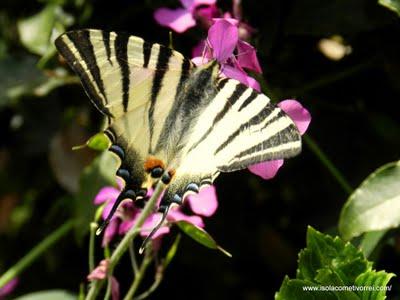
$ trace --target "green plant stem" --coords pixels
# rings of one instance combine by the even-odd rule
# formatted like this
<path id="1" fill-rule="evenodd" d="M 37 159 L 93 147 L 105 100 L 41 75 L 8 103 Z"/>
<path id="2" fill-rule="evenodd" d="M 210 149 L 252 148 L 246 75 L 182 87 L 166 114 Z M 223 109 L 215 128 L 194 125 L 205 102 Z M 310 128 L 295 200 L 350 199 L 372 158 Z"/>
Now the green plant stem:
<path id="1" fill-rule="evenodd" d="M 13 266 L 4 273 L 0 278 L 0 288 L 7 284 L 11 280 L 17 276 L 28 267 L 49 248 L 57 242 L 73 228 L 74 222 L 73 220 L 69 220 L 62 225 L 53 232 L 37 245 Z"/>
<path id="2" fill-rule="evenodd" d="M 90 231 L 89 250 L 89 255 L 88 253 L 89 261 L 89 273 L 94 269 L 95 265 L 95 249 L 94 244 L 95 246 L 95 233 L 98 227 L 97 223 L 96 222 L 92 222 L 90 225 Z"/>
<path id="3" fill-rule="evenodd" d="M 163 272 L 161 271 L 157 271 L 155 278 L 155 280 L 148 290 L 147 290 L 133 299 L 136 300 L 140 300 L 145 299 L 151 295 L 158 287 L 162 281 L 163 277 Z"/>
<path id="4" fill-rule="evenodd" d="M 353 189 L 345 178 L 341 173 L 334 165 L 321 149 L 315 141 L 308 135 L 304 135 L 303 138 L 306 144 L 333 176 L 346 193 L 350 195 L 353 191 Z"/>
<path id="5" fill-rule="evenodd" d="M 148 248 L 147 248 L 145 253 L 145 257 L 144 257 L 137 274 L 135 276 L 132 284 L 124 298 L 124 300 L 131 300 L 136 292 L 141 282 L 148 267 L 152 260 L 152 249 Z"/>
<path id="6" fill-rule="evenodd" d="M 134 242 L 130 243 L 129 248 L 130 259 L 131 261 L 133 271 L 135 276 L 138 272 L 138 266 L 135 251 L 133 243 Z"/>
<path id="7" fill-rule="evenodd" d="M 112 274 L 113 269 L 119 261 L 122 256 L 127 250 L 134 237 L 137 236 L 140 231 L 140 228 L 146 219 L 153 211 L 158 199 L 165 188 L 165 186 L 160 180 L 151 198 L 147 202 L 134 226 L 130 229 L 121 241 L 113 253 L 110 259 L 109 270 L 109 274 Z M 94 300 L 102 287 L 105 281 L 106 280 L 97 280 L 92 284 L 86 297 L 86 300 Z"/>
<path id="8" fill-rule="evenodd" d="M 107 278 L 107 285 L 106 292 L 104 298 L 104 300 L 108 300 L 110 298 L 111 294 L 111 288 L 112 290 L 111 286 L 112 284 L 111 280 L 111 276 L 110 274 Z"/>

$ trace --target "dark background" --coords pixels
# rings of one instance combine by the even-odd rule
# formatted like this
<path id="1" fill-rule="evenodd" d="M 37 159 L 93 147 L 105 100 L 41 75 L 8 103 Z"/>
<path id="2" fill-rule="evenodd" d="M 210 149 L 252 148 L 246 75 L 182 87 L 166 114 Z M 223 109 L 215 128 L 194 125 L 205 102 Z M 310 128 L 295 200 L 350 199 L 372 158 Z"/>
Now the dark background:
<path id="1" fill-rule="evenodd" d="M 258 30 L 252 42 L 257 49 L 269 95 L 276 101 L 291 98 L 297 99 L 311 112 L 312 122 L 307 133 L 321 148 L 354 189 L 376 168 L 399 158 L 400 130 L 398 103 L 400 99 L 400 22 L 396 14 L 372 0 L 243 1 L 243 19 Z M 305 144 L 301 155 L 286 162 L 274 179 L 265 181 L 246 170 L 220 176 L 216 182 L 219 200 L 218 212 L 206 221 L 206 229 L 225 248 L 234 255 L 231 259 L 197 244 L 185 236 L 175 258 L 166 273 L 164 281 L 152 298 L 197 299 L 272 299 L 285 275 L 295 276 L 297 252 L 304 247 L 307 224 L 321 231 L 335 234 L 340 211 L 348 195 L 312 150 Z M 71 215 L 72 194 L 60 184 L 56 173 L 63 173 L 63 161 L 70 159 L 55 151 L 51 146 L 56 135 L 62 134 L 65 143 L 74 145 L 85 143 L 86 137 L 99 131 L 100 116 L 90 104 L 81 87 L 77 84 L 61 86 L 42 98 L 31 95 L 20 96 L 17 100 L 0 102 L 0 274 Z M 87 273 L 87 236 L 79 241 L 71 232 L 20 276 L 20 283 L 14 295 L 45 289 L 60 288 L 77 292 Z M 115 0 L 90 2 L 91 14 L 87 19 L 74 25 L 70 29 L 86 27 L 128 32 L 153 42 L 168 44 L 168 30 L 159 26 L 152 17 L 153 10 L 162 6 L 178 7 L 177 1 L 141 1 Z M 19 42 L 16 26 L 16 20 L 38 13 L 44 2 L 3 0 L 0 6 L 0 37 L 7 45 L 7 56 L 21 61 L 29 53 Z M 376 268 L 399 274 L 399 234 L 395 230 L 389 232 L 373 256 Z M 352 53 L 339 61 L 328 60 L 317 48 L 318 40 L 339 34 L 352 49 Z M 174 34 L 175 49 L 187 55 L 205 32 L 195 27 L 182 35 Z M 128 288 L 131 279 L 129 259 L 124 259 L 115 272 L 123 291 Z M 72 155 L 83 166 L 94 153 L 78 152 Z M 389 299 L 400 299 L 395 277 Z M 230 11 L 231 1 L 219 1 L 218 6 Z M 0 72 L 0 87 L 8 78 L 6 69 Z M 78 15 L 75 7 L 67 3 L 64 11 Z M 151 284 L 152 278 L 150 273 L 144 284 Z M 51 155 L 58 157 L 56 164 L 50 159 Z M 165 245 L 174 240 L 170 237 L 165 239 Z M 72 172 L 65 176 L 80 175 Z M 20 82 L 27 79 L 21 75 Z"/>

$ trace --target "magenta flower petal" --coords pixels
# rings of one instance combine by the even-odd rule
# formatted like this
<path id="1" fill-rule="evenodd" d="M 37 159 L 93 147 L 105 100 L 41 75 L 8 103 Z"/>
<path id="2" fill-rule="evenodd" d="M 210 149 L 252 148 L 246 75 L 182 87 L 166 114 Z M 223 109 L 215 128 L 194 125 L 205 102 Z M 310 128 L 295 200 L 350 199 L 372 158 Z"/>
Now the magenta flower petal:
<path id="1" fill-rule="evenodd" d="M 147 218 L 141 228 L 141 235 L 144 236 L 148 236 L 153 229 L 160 221 L 162 217 L 162 213 L 154 213 Z M 155 239 L 159 237 L 168 233 L 169 233 L 170 229 L 168 226 L 161 226 L 157 232 L 156 232 L 152 238 L 153 239 Z"/>
<path id="2" fill-rule="evenodd" d="M 106 204 L 102 212 L 102 217 L 104 221 L 108 216 L 111 211 L 116 199 L 117 198 L 112 198 L 114 199 L 110 199 Z"/>
<path id="3" fill-rule="evenodd" d="M 13 278 L 8 282 L 1 288 L 0 289 L 0 299 L 5 299 L 6 296 L 13 292 L 18 284 L 19 281 L 18 278 Z"/>
<path id="4" fill-rule="evenodd" d="M 208 6 L 204 6 L 196 8 L 194 15 L 196 20 L 202 22 L 199 24 L 205 25 L 204 28 L 209 28 L 213 23 L 213 18 L 219 16 L 219 11 L 216 5 L 210 5 Z"/>
<path id="5" fill-rule="evenodd" d="M 247 83 L 248 83 L 247 85 L 252 88 L 259 92 L 261 92 L 261 88 L 259 82 L 252 77 L 251 76 L 247 76 Z"/>
<path id="6" fill-rule="evenodd" d="M 278 105 L 294 122 L 302 135 L 303 134 L 305 133 L 311 121 L 311 116 L 307 109 L 304 108 L 298 101 L 294 100 L 283 100 L 285 101 L 281 101 Z"/>
<path id="7" fill-rule="evenodd" d="M 168 215 L 168 220 L 172 222 L 185 221 L 190 223 L 199 227 L 204 227 L 204 223 L 201 217 L 196 215 L 190 216 L 187 215 L 183 213 L 178 209 L 171 209 Z"/>
<path id="8" fill-rule="evenodd" d="M 239 24 L 239 20 L 238 20 L 234 18 L 232 18 L 231 14 L 228 12 L 223 15 L 223 18 L 213 18 L 213 22 L 215 23 L 220 21 L 223 20 L 228 22 L 233 25 L 237 27 Z"/>
<path id="9" fill-rule="evenodd" d="M 218 207 L 218 203 L 217 199 L 216 190 L 214 186 L 209 186 L 201 189 L 198 194 L 190 195 L 186 198 L 193 212 L 199 215 L 208 217 L 213 215 Z"/>
<path id="10" fill-rule="evenodd" d="M 239 69 L 228 65 L 224 65 L 222 68 L 222 74 L 229 78 L 235 79 L 248 86 L 249 85 L 248 78 L 247 74 L 243 71 Z"/>
<path id="11" fill-rule="evenodd" d="M 270 179 L 274 177 L 278 171 L 281 166 L 282 166 L 284 161 L 281 159 L 279 160 L 266 161 L 258 164 L 256 164 L 248 167 L 249 170 L 253 173 L 263 178 L 264 179 Z"/>
<path id="12" fill-rule="evenodd" d="M 155 19 L 160 25 L 168 27 L 179 33 L 181 33 L 192 27 L 196 25 L 196 22 L 192 15 L 192 13 L 186 9 L 182 8 L 174 9 L 160 8 L 155 11 L 154 16 Z"/>
<path id="13" fill-rule="evenodd" d="M 223 19 L 215 22 L 210 28 L 208 32 L 208 40 L 210 45 L 213 50 L 213 57 L 221 63 L 225 63 L 228 58 L 231 57 L 236 46 L 238 39 L 238 31 L 237 27 L 233 25 L 229 22 Z"/>
<path id="14" fill-rule="evenodd" d="M 196 6 L 196 2 L 198 1 L 195 0 L 180 0 L 181 3 L 183 7 L 187 9 L 187 10 L 191 10 L 192 9 Z"/>
<path id="15" fill-rule="evenodd" d="M 87 277 L 88 280 L 90 281 L 97 280 L 101 280 L 106 278 L 107 273 L 109 265 L 109 260 L 107 259 L 103 259 L 99 264 Z"/>
<path id="16" fill-rule="evenodd" d="M 262 73 L 262 71 L 257 57 L 255 48 L 246 42 L 239 40 L 238 39 L 237 48 L 238 52 L 237 59 L 238 62 L 241 67 L 250 70 L 252 70 L 258 73 Z"/>
<path id="17" fill-rule="evenodd" d="M 110 222 L 107 226 L 105 230 L 103 235 L 102 246 L 104 247 L 108 245 L 113 238 L 118 232 L 118 228 L 120 223 L 120 220 L 117 218 L 112 218 Z"/>
<path id="18" fill-rule="evenodd" d="M 212 5 L 216 4 L 216 0 L 194 0 L 193 3 L 194 1 L 194 6 L 196 7 L 202 5 Z M 188 2 L 192 0 L 181 0 L 182 5 L 183 3 L 184 2 Z"/>
<path id="19" fill-rule="evenodd" d="M 115 200 L 118 196 L 120 193 L 120 191 L 116 188 L 109 186 L 108 186 L 100 189 L 99 193 L 96 196 L 94 200 L 94 204 L 98 205 L 111 200 Z"/>
<path id="20" fill-rule="evenodd" d="M 112 300 L 119 300 L 120 296 L 120 290 L 119 283 L 115 277 L 113 275 L 111 278 L 111 290 Z"/>
<path id="21" fill-rule="evenodd" d="M 202 54 L 207 54 L 208 51 L 205 51 L 206 47 L 206 40 L 203 39 L 199 41 L 199 43 L 192 48 L 192 53 L 191 53 L 193 58 L 196 57 L 201 57 L 204 55 Z"/>

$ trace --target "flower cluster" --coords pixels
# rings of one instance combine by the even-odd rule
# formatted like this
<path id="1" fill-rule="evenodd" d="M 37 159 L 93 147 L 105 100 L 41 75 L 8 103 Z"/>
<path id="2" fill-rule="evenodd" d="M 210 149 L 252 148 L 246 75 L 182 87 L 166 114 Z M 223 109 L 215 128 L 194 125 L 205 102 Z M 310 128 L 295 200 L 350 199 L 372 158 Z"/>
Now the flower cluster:
<path id="1" fill-rule="evenodd" d="M 160 8 L 154 12 L 154 18 L 160 25 L 168 27 L 177 32 L 181 33 L 198 24 L 202 27 L 208 30 L 206 39 L 202 39 L 192 50 L 192 61 L 197 65 L 204 64 L 211 60 L 217 60 L 221 66 L 221 76 L 232 78 L 237 80 L 248 86 L 260 91 L 260 84 L 252 77 L 247 74 L 246 70 L 258 73 L 263 73 L 257 57 L 256 49 L 248 42 L 255 31 L 255 29 L 242 20 L 242 16 L 240 0 L 233 0 L 232 13 L 228 12 L 223 13 L 216 7 L 216 0 L 180 0 L 183 7 L 176 9 Z M 304 134 L 311 120 L 310 114 L 300 103 L 295 100 L 284 100 L 277 105 L 291 117 L 298 128 L 301 134 Z M 255 174 L 265 179 L 270 179 L 274 177 L 283 164 L 283 160 L 275 160 L 260 163 L 249 167 L 249 170 Z"/>
<path id="2" fill-rule="evenodd" d="M 189 215 L 184 212 L 182 207 L 172 207 L 169 212 L 166 221 L 155 234 L 152 239 L 156 241 L 170 231 L 170 226 L 174 223 L 183 220 L 202 228 L 204 227 L 203 217 L 208 217 L 214 214 L 218 206 L 215 188 L 212 185 L 201 189 L 198 194 L 189 196 L 186 202 L 193 214 Z M 127 199 L 119 205 L 119 207 L 106 228 L 103 237 L 103 246 L 107 246 L 114 237 L 118 235 L 125 235 L 135 223 L 141 212 L 141 208 L 131 200 Z M 114 204 L 123 187 L 120 181 L 117 188 L 112 186 L 103 187 L 95 197 L 94 202 L 97 205 L 105 205 L 101 216 L 105 220 Z M 155 212 L 148 217 L 142 227 L 140 233 L 142 237 L 148 236 L 151 231 L 161 220 L 162 214 Z M 151 190 L 147 196 L 151 197 Z"/>

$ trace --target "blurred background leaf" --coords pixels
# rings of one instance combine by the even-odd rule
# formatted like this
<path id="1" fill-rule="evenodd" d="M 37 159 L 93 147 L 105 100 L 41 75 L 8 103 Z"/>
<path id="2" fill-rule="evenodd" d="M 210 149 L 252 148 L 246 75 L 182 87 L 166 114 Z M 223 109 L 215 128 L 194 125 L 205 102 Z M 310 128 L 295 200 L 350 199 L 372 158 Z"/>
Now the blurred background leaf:
<path id="1" fill-rule="evenodd" d="M 381 0 L 377 1 L 382 5 L 395 12 L 400 16 L 400 1 L 398 0 Z"/>
<path id="2" fill-rule="evenodd" d="M 342 210 L 339 222 L 339 229 L 344 239 L 348 240 L 365 232 L 394 228 L 400 224 L 400 162 L 394 162 L 386 165 L 373 172 L 354 192 L 349 198 Z"/>

